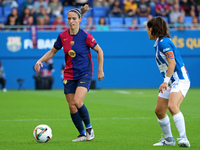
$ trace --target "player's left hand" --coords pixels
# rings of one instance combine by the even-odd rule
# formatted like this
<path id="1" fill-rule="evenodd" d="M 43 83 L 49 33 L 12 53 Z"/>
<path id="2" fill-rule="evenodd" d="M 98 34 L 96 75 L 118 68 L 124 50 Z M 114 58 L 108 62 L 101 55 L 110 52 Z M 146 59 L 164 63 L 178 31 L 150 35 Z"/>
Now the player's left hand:
<path id="1" fill-rule="evenodd" d="M 167 89 L 168 85 L 168 83 L 164 82 L 160 85 L 159 90 L 159 92 L 163 93 L 163 91 Z"/>
<path id="2" fill-rule="evenodd" d="M 99 81 L 103 80 L 104 76 L 104 72 L 98 72 L 98 79 Z"/>

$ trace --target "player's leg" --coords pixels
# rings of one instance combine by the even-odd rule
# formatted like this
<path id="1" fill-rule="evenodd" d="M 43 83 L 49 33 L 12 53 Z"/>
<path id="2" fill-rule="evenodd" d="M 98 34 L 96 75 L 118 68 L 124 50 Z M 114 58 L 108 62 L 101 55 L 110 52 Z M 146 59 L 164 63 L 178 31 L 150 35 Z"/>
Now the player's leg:
<path id="1" fill-rule="evenodd" d="M 92 128 L 90 121 L 89 113 L 87 108 L 83 103 L 83 101 L 89 89 L 90 84 L 90 80 L 86 79 L 80 79 L 78 85 L 77 89 L 76 90 L 74 100 L 75 100 L 75 104 L 78 109 L 79 114 L 83 121 L 86 127 L 86 132 L 87 140 L 91 140 L 94 139 L 94 130 Z"/>
<path id="2" fill-rule="evenodd" d="M 181 147 L 190 147 L 190 144 L 188 140 L 186 135 L 185 122 L 184 117 L 182 113 L 179 108 L 184 98 L 184 97 L 181 92 L 181 91 L 177 92 L 172 92 L 170 95 L 169 101 L 169 105 L 168 106 L 171 113 L 176 126 L 179 133 L 180 137 L 178 144 Z"/>
<path id="3" fill-rule="evenodd" d="M 73 93 L 70 93 L 66 94 L 66 99 L 67 99 L 70 111 L 71 118 L 75 126 L 79 132 L 79 137 L 78 135 L 77 139 L 73 140 L 73 142 L 85 141 L 86 140 L 85 131 L 82 121 L 81 117 L 80 116 L 77 108 L 75 104 L 74 97 L 75 94 Z"/>
<path id="4" fill-rule="evenodd" d="M 160 142 L 154 144 L 153 146 L 161 146 L 170 145 L 174 146 L 175 145 L 175 141 L 172 135 L 171 129 L 170 120 L 167 114 L 168 107 L 168 103 L 169 89 L 163 92 L 164 93 L 159 93 L 159 94 L 156 107 L 155 110 L 155 112 L 158 118 L 158 122 L 165 136 L 165 138 L 161 138 Z"/>
<path id="5" fill-rule="evenodd" d="M 77 82 L 76 80 L 72 81 L 74 80 L 63 80 L 64 86 L 64 91 L 68 104 L 70 112 L 71 117 L 73 122 L 75 126 L 79 132 L 79 135 L 77 139 L 73 140 L 73 142 L 85 141 L 86 140 L 85 131 L 82 121 L 82 120 L 78 112 L 78 109 L 77 108 L 74 100 L 76 88 L 77 88 Z"/>
<path id="6" fill-rule="evenodd" d="M 0 78 L 0 84 L 2 84 L 2 91 L 5 92 L 8 90 L 5 88 L 6 80 L 4 78 Z"/>

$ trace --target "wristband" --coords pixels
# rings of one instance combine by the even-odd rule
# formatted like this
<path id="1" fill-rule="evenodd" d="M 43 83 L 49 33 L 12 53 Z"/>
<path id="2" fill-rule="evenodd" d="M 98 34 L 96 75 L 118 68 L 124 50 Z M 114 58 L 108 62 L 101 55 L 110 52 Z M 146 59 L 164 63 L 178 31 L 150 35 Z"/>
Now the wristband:
<path id="1" fill-rule="evenodd" d="M 169 83 L 170 79 L 171 78 L 166 76 L 164 79 L 164 82 Z"/>

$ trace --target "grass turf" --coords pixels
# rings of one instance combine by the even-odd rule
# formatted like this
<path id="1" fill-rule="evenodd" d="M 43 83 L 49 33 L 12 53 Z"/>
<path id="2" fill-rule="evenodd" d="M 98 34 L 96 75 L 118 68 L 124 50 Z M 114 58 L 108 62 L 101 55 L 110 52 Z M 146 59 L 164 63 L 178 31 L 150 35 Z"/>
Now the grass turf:
<path id="1" fill-rule="evenodd" d="M 158 89 L 104 89 L 100 90 L 91 90 L 86 96 L 84 102 L 88 109 L 90 114 L 91 122 L 95 132 L 95 140 L 88 142 L 82 142 L 76 143 L 70 142 L 79 135 L 70 118 L 68 106 L 62 90 L 39 91 L 29 90 L 24 90 L 20 91 L 14 90 L 10 90 L 6 93 L 0 92 L 0 150 L 34 150 L 38 149 L 45 150 L 110 150 L 130 150 L 134 149 L 138 150 L 171 149 L 180 149 L 177 145 L 173 147 L 153 147 L 152 145 L 158 141 L 162 132 L 157 121 L 154 111 L 156 104 L 158 92 Z M 191 149 L 199 149 L 200 145 L 199 141 L 200 137 L 199 132 L 200 123 L 199 110 L 200 103 L 199 99 L 200 95 L 199 89 L 190 89 L 181 106 L 181 110 L 185 118 L 187 134 L 191 144 Z M 37 143 L 33 137 L 33 129 L 40 124 L 47 124 L 52 128 L 53 134 L 53 138 L 47 143 Z M 172 131 L 174 138 L 178 138 L 179 135 L 172 118 L 168 111 L 171 123 Z"/>

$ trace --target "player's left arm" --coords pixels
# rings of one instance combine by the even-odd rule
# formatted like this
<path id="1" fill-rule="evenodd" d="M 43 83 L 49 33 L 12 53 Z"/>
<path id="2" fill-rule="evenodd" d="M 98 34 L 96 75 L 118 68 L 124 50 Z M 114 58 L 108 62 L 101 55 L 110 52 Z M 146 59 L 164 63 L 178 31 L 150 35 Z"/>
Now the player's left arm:
<path id="1" fill-rule="evenodd" d="M 172 74 L 173 75 L 176 64 L 174 55 L 173 51 L 170 51 L 165 53 L 165 57 L 167 58 L 168 64 L 168 69 L 166 75 L 166 76 L 171 78 Z"/>
<path id="2" fill-rule="evenodd" d="M 101 48 L 97 43 L 96 45 L 93 49 L 97 52 L 98 62 L 98 79 L 99 81 L 103 80 L 104 76 L 103 67 L 103 52 Z"/>
<path id="3" fill-rule="evenodd" d="M 169 49 L 168 51 L 164 52 L 164 54 L 168 62 L 168 67 L 164 81 L 160 86 L 159 88 L 159 92 L 163 92 L 163 89 L 166 90 L 168 86 L 168 83 L 174 72 L 174 71 L 176 64 L 174 55 L 173 51 L 171 47 L 168 47 L 164 49 Z"/>
<path id="4" fill-rule="evenodd" d="M 97 43 L 96 41 L 90 33 L 89 33 L 87 37 L 86 44 L 88 46 L 95 50 L 97 52 L 98 62 L 98 79 L 99 81 L 103 80 L 104 76 L 103 67 L 103 52 L 101 48 Z"/>

